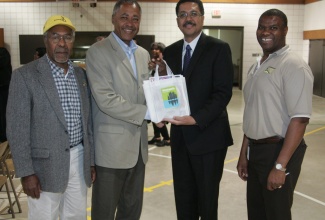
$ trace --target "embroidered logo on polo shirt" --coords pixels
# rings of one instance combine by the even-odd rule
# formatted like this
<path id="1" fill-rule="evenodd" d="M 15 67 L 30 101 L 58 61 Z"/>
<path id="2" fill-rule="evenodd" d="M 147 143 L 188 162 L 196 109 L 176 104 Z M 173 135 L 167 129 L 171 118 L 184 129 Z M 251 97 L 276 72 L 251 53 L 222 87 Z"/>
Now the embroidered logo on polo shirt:
<path id="1" fill-rule="evenodd" d="M 268 67 L 266 70 L 264 70 L 265 73 L 270 74 L 276 69 L 272 67 Z"/>

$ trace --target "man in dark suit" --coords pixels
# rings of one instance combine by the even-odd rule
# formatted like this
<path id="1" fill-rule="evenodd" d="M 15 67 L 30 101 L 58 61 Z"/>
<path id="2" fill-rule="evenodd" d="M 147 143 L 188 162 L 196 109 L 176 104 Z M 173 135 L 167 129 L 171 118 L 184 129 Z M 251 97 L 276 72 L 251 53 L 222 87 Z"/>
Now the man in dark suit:
<path id="1" fill-rule="evenodd" d="M 222 176 L 227 147 L 233 144 L 226 107 L 231 98 L 232 94 L 233 68 L 230 49 L 228 44 L 220 40 L 205 35 L 202 31 L 204 19 L 204 10 L 202 2 L 198 0 L 181 0 L 177 3 L 176 10 L 178 26 L 185 38 L 167 47 L 163 53 L 163 57 L 174 74 L 183 74 L 186 79 L 191 115 L 165 120 L 171 122 L 171 145 L 175 198 L 178 219 L 217 219 L 219 184 Z M 192 58 L 186 68 L 187 54 Z M 191 47 L 186 55 L 187 44 Z"/>
<path id="2" fill-rule="evenodd" d="M 94 162 L 94 155 L 90 101 L 90 93 L 85 72 L 80 67 L 75 67 L 69 59 L 73 45 L 75 33 L 75 28 L 68 18 L 60 15 L 56 15 L 49 18 L 43 27 L 44 41 L 47 51 L 46 55 L 14 71 L 10 85 L 7 112 L 7 133 L 17 177 L 21 177 L 22 186 L 24 191 L 28 196 L 28 219 L 59 219 L 82 220 L 87 218 L 87 189 L 95 179 Z"/>

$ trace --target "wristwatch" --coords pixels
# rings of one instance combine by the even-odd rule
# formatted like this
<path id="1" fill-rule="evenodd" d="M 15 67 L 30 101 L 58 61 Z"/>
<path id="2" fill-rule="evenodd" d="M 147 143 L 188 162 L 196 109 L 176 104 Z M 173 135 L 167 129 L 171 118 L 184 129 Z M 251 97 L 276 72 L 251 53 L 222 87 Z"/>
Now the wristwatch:
<path id="1" fill-rule="evenodd" d="M 285 172 L 286 170 L 287 169 L 283 167 L 282 164 L 275 162 L 275 167 L 277 170 Z"/>

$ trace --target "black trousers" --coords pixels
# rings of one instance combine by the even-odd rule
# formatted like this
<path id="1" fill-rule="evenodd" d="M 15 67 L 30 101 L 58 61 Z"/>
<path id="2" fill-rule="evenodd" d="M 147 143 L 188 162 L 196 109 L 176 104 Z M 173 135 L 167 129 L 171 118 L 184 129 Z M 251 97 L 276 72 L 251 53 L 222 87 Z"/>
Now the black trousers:
<path id="1" fill-rule="evenodd" d="M 157 127 L 155 123 L 152 122 L 153 127 L 154 131 L 154 138 L 160 138 L 162 136 L 164 140 L 170 140 L 170 139 L 167 127 L 166 125 L 161 128 Z"/>
<path id="2" fill-rule="evenodd" d="M 218 219 L 218 207 L 219 185 L 223 173 L 224 161 L 228 148 L 226 148 L 202 155 L 190 155 L 184 142 L 180 145 L 172 147 L 172 164 L 174 183 L 174 188 L 177 216 L 177 220 L 198 220 L 201 216 L 201 220 L 214 220 Z"/>
<path id="3" fill-rule="evenodd" d="M 112 220 L 116 219 L 131 220 L 139 220 L 141 215 L 143 200 L 143 195 L 145 171 L 145 167 L 140 152 L 138 161 L 134 168 L 126 169 L 114 169 L 96 166 L 96 180 L 93 185 L 92 192 L 92 203 L 91 216 L 92 220 Z"/>
<path id="4" fill-rule="evenodd" d="M 306 149 L 307 146 L 303 140 L 294 153 L 286 167 L 288 169 L 285 171 L 291 173 L 286 176 L 285 184 L 280 188 L 273 191 L 267 190 L 266 186 L 269 173 L 272 169 L 282 147 L 283 141 L 277 144 L 257 144 L 255 145 L 250 143 L 250 147 L 248 167 L 247 192 L 247 197 L 248 219 L 251 220 L 291 220 L 291 209 L 293 201 L 293 194 L 301 169 L 301 167 Z"/>

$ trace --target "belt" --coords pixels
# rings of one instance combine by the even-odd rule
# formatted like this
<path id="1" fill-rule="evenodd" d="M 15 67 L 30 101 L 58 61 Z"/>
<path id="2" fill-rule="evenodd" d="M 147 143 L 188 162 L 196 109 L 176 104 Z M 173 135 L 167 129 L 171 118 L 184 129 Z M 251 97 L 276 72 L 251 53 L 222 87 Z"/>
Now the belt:
<path id="1" fill-rule="evenodd" d="M 70 149 L 75 147 L 82 143 L 82 141 L 77 144 L 75 145 L 70 145 Z"/>
<path id="2" fill-rule="evenodd" d="M 252 144 L 276 144 L 284 140 L 285 139 L 280 136 L 274 136 L 270 137 L 262 139 L 255 139 L 247 138 L 249 139 L 249 143 Z"/>

